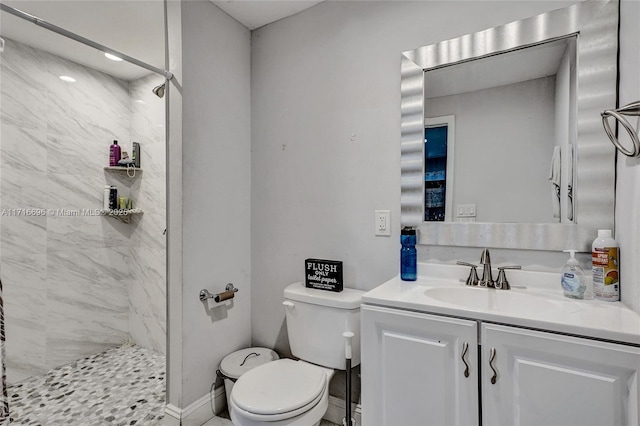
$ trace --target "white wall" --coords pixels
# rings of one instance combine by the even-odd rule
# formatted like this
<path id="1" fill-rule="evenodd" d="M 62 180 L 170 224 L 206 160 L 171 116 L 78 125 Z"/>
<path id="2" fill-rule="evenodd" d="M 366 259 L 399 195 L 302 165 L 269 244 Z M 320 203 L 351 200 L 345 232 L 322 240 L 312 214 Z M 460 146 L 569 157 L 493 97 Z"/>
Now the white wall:
<path id="1" fill-rule="evenodd" d="M 617 170 L 616 209 L 616 224 L 615 237 L 620 246 L 620 252 L 621 274 L 620 279 L 622 300 L 636 311 L 640 312 L 640 264 L 637 260 L 640 256 L 640 224 L 638 220 L 640 209 L 640 159 L 627 157 L 618 153 Z M 640 51 L 637 46 L 640 41 L 640 29 L 637 24 L 640 17 L 640 3 L 634 0 L 623 0 L 621 4 L 620 69 L 620 106 L 640 99 L 640 80 L 637 75 L 640 67 Z M 630 141 L 621 126 L 620 131 L 621 141 Z M 630 122 L 638 129 L 638 120 L 631 117 Z"/>
<path id="2" fill-rule="evenodd" d="M 250 32 L 208 1 L 182 1 L 180 10 L 170 3 L 170 47 L 171 69 L 177 72 L 170 92 L 172 130 L 169 151 L 170 194 L 169 205 L 169 313 L 171 322 L 169 336 L 169 403 L 183 408 L 207 394 L 216 377 L 215 372 L 224 355 L 250 344 L 250 210 Z M 229 281 L 240 289 L 233 301 L 218 305 L 201 303 L 198 296 L 202 288 L 214 293 L 222 291 Z M 181 39 L 182 53 L 175 56 L 176 41 Z M 175 108 L 174 101 L 182 104 L 181 118 Z M 180 203 L 182 197 L 182 212 L 176 212 L 174 202 Z M 182 185 L 175 187 L 180 178 L 172 179 L 181 172 Z M 174 133 L 181 126 L 181 134 Z M 171 299 L 178 292 L 176 300 Z"/>
<path id="3" fill-rule="evenodd" d="M 252 339 L 254 344 L 274 347 L 286 355 L 288 348 L 281 299 L 284 286 L 304 278 L 303 260 L 310 256 L 344 261 L 346 286 L 364 289 L 374 288 L 398 273 L 400 184 L 400 56 L 401 52 L 567 6 L 572 2 L 539 2 L 429 1 L 425 2 L 325 2 L 294 16 L 256 30 L 252 41 L 252 292 Z M 495 260 L 560 268 L 564 262 L 564 255 L 555 253 L 529 253 L 525 256 L 512 251 L 496 251 Z M 449 262 L 481 255 L 478 249 L 447 248 L 440 251 L 429 246 L 420 248 L 419 258 Z M 374 237 L 374 209 L 390 209 L 392 213 L 392 237 Z"/>

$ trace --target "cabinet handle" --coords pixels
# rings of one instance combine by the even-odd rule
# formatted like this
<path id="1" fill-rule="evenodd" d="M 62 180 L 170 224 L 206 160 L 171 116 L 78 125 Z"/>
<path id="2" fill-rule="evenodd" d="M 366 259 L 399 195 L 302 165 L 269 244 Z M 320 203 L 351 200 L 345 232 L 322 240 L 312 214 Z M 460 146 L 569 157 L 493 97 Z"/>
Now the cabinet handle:
<path id="1" fill-rule="evenodd" d="M 498 374 L 495 368 L 494 369 L 493 361 L 495 360 L 496 354 L 496 350 L 495 348 L 491 348 L 490 352 L 489 365 L 492 371 L 493 371 L 493 375 L 491 378 L 491 384 L 496 384 L 497 380 L 497 374 Z"/>
<path id="2" fill-rule="evenodd" d="M 467 342 L 463 342 L 463 348 L 461 358 L 465 366 L 464 375 L 465 377 L 469 377 L 469 364 L 466 362 L 465 357 L 466 356 L 468 352 L 469 346 Z"/>

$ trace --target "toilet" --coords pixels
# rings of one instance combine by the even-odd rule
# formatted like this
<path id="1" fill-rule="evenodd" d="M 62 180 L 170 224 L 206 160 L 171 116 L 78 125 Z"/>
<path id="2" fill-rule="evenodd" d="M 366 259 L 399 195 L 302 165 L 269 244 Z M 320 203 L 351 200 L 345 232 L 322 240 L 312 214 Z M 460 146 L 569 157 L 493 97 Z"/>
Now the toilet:
<path id="1" fill-rule="evenodd" d="M 304 283 L 293 283 L 284 290 L 286 321 L 291 353 L 300 360 L 280 359 L 255 367 L 241 376 L 234 385 L 228 403 L 231 418 L 235 426 L 255 426 L 259 425 L 280 426 L 314 426 L 319 424 L 328 407 L 329 384 L 335 369 L 342 370 L 346 369 L 345 352 L 346 339 L 342 336 L 342 332 L 353 332 L 352 347 L 352 368 L 360 364 L 360 308 L 363 291 L 345 288 L 342 292 L 335 292 L 306 288 Z"/>

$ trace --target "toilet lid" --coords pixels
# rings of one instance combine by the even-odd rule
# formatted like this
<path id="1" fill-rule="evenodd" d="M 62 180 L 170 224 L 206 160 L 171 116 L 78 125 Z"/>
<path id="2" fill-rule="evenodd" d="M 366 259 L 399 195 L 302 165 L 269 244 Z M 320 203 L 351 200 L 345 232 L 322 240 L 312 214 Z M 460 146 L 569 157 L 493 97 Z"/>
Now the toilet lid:
<path id="1" fill-rule="evenodd" d="M 265 415 L 276 415 L 294 411 L 311 403 L 316 402 L 323 392 L 327 384 L 327 377 L 323 369 L 306 363 L 287 359 L 281 359 L 253 369 L 242 375 L 235 384 L 231 397 L 235 405 L 249 413 Z"/>

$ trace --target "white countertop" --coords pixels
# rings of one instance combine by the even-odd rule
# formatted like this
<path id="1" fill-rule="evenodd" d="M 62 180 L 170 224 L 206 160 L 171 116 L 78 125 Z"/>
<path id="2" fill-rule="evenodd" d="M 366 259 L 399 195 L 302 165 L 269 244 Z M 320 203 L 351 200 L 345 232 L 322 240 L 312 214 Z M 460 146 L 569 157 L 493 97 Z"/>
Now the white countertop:
<path id="1" fill-rule="evenodd" d="M 419 279 L 413 282 L 403 281 L 398 276 L 362 295 L 363 304 L 370 304 L 493 322 L 632 344 L 640 346 L 640 314 L 630 309 L 621 302 L 608 302 L 595 299 L 587 300 L 576 300 L 564 297 L 560 283 L 560 273 L 554 273 L 508 270 L 507 275 L 512 287 L 510 291 L 466 286 L 460 280 L 467 277 L 469 268 L 451 265 L 419 264 Z"/>

